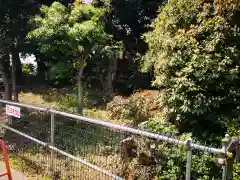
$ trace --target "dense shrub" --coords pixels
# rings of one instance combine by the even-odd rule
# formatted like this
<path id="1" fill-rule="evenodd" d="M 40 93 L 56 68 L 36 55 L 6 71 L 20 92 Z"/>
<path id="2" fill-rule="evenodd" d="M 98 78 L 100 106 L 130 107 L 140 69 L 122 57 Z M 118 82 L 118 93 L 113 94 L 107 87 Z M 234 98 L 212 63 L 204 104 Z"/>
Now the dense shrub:
<path id="1" fill-rule="evenodd" d="M 220 127 L 219 122 L 223 120 L 227 121 L 239 116 L 240 98 L 240 63 L 239 59 L 240 55 L 240 28 L 238 19 L 240 12 L 240 7 L 239 0 L 222 0 L 216 1 L 194 0 L 182 0 L 174 1 L 168 3 L 160 12 L 153 25 L 154 31 L 145 34 L 145 38 L 149 46 L 149 49 L 143 61 L 143 70 L 150 71 L 154 70 L 155 79 L 153 84 L 164 92 L 163 102 L 166 109 L 166 115 L 174 122 L 180 124 L 185 124 L 181 127 L 189 128 L 199 135 L 204 131 L 214 134 L 222 134 L 225 130 Z"/>
<path id="2" fill-rule="evenodd" d="M 107 108 L 110 112 L 111 117 L 114 118 L 121 119 L 119 118 L 126 119 L 132 119 L 134 124 L 138 124 L 143 121 L 147 120 L 148 118 L 152 117 L 161 110 L 161 104 L 160 97 L 161 95 L 159 91 L 145 90 L 147 91 L 143 91 L 137 92 L 132 95 L 128 98 L 126 98 L 119 96 L 114 97 L 112 101 L 108 103 Z"/>
<path id="3" fill-rule="evenodd" d="M 129 105 L 129 99 L 121 96 L 115 96 L 112 101 L 107 104 L 107 109 L 110 113 L 111 118 L 115 118 L 118 119 L 122 118 L 122 113 L 124 108 L 125 110 Z"/>
<path id="4" fill-rule="evenodd" d="M 240 176 L 240 163 L 235 163 L 233 166 L 233 180 L 238 180 Z"/>
<path id="5" fill-rule="evenodd" d="M 69 93 L 68 93 L 64 95 L 59 95 L 58 105 L 60 108 L 61 109 L 68 112 L 76 113 L 76 108 L 78 101 L 77 103 L 78 97 L 77 99 L 77 94 Z M 84 105 L 87 105 L 88 99 L 87 93 L 85 93 L 84 98 Z"/>

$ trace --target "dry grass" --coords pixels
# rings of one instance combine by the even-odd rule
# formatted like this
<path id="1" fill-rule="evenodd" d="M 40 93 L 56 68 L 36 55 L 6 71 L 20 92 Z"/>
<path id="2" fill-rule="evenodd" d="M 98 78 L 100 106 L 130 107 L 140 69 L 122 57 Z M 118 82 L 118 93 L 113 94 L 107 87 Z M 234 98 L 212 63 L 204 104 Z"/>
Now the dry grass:
<path id="1" fill-rule="evenodd" d="M 48 102 L 44 100 L 42 95 L 38 94 L 34 94 L 29 92 L 25 93 L 21 92 L 19 95 L 19 101 L 23 103 L 30 104 L 43 107 L 48 107 L 57 108 L 57 102 L 53 101 L 52 102 Z"/>
<path id="2" fill-rule="evenodd" d="M 38 94 L 27 92 L 21 92 L 19 95 L 19 101 L 22 103 L 29 104 L 42 107 L 46 107 L 51 108 L 60 109 L 57 101 L 53 97 L 51 101 L 46 101 L 42 94 Z M 129 120 L 125 119 L 117 119 L 111 118 L 108 111 L 104 109 L 93 108 L 85 107 L 84 110 L 83 114 L 88 117 L 96 119 L 100 119 L 104 121 L 108 121 L 119 124 L 124 124 L 129 123 Z M 54 94 L 53 96 L 55 96 Z"/>
<path id="3" fill-rule="evenodd" d="M 37 172 L 40 168 L 35 164 L 29 160 L 20 156 L 10 154 L 9 156 L 9 160 L 11 168 L 15 169 L 23 173 L 24 173 L 25 177 L 29 180 L 51 180 L 51 178 L 42 174 L 37 173 Z M 22 153 L 21 155 L 23 155 Z"/>
<path id="4" fill-rule="evenodd" d="M 53 100 L 54 101 L 48 101 L 44 100 L 43 95 L 31 93 L 27 92 L 28 93 L 21 92 L 19 95 L 19 101 L 22 103 L 34 105 L 42 107 L 54 108 L 59 109 L 58 102 Z M 102 119 L 106 120 L 110 120 L 109 117 L 108 112 L 105 110 L 93 108 L 94 109 L 86 108 L 84 110 L 84 115 L 93 118 Z"/>

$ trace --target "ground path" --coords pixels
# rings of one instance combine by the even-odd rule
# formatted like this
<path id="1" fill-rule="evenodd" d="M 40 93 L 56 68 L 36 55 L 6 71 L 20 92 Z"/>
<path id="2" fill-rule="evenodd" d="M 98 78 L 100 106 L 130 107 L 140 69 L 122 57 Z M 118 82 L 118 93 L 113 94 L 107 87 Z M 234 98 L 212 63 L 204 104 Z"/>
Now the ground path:
<path id="1" fill-rule="evenodd" d="M 23 173 L 19 172 L 16 170 L 11 168 L 12 180 L 25 180 L 27 179 L 24 175 Z M 4 162 L 0 161 L 0 173 L 5 172 L 6 170 Z M 0 123 L 5 123 L 3 122 L 7 120 L 6 119 L 5 114 L 2 114 L 1 112 L 0 119 Z M 5 132 L 2 128 L 0 131 L 0 136 L 3 137 L 5 133 Z M 2 177 L 0 177 L 0 180 L 8 180 L 8 177 L 6 176 Z M 2 155 L 1 153 L 0 156 Z"/>
<path id="2" fill-rule="evenodd" d="M 11 168 L 12 180 L 26 180 L 26 178 L 23 173 L 17 171 Z M 5 166 L 4 162 L 0 162 L 0 170 L 1 174 L 3 172 L 5 172 Z M 6 176 L 2 177 L 0 177 L 0 180 L 8 180 L 8 177 Z"/>

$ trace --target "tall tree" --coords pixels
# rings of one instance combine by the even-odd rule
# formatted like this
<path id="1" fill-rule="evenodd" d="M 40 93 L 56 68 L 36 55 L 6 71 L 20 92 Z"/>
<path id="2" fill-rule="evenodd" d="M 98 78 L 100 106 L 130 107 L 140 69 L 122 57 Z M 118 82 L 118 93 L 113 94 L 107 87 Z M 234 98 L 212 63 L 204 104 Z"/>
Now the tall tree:
<path id="1" fill-rule="evenodd" d="M 54 2 L 50 7 L 44 6 L 41 7 L 41 16 L 37 16 L 33 21 L 37 27 L 33 31 L 29 33 L 28 38 L 37 40 L 38 42 L 39 49 L 42 53 L 46 53 L 54 59 L 56 64 L 66 64 L 66 67 L 73 66 L 77 71 L 76 79 L 78 90 L 78 107 L 77 109 L 80 114 L 83 110 L 83 88 L 81 78 L 82 80 L 83 71 L 88 59 L 94 54 L 101 49 L 109 37 L 104 31 L 104 29 L 99 19 L 104 15 L 104 11 L 100 8 L 96 8 L 90 4 L 86 4 L 76 0 L 74 6 L 66 7 L 60 3 Z"/>
<path id="2" fill-rule="evenodd" d="M 5 48 L 5 53 L 2 54 L 5 54 L 10 55 L 8 61 L 12 61 L 12 85 L 14 96 L 14 100 L 18 101 L 18 94 L 17 85 L 20 85 L 21 77 L 21 69 L 22 71 L 21 64 L 19 53 L 21 52 L 21 48 L 24 42 L 24 39 L 27 33 L 27 25 L 29 18 L 32 14 L 36 12 L 36 7 L 35 1 L 30 1 L 26 0 L 22 1 L 14 0 L 2 0 L 0 6 L 0 33 L 5 36 L 6 39 L 8 39 L 7 43 L 4 44 Z"/>
<path id="3" fill-rule="evenodd" d="M 93 89 L 101 89 L 102 91 L 101 95 L 102 99 L 106 101 L 110 99 L 112 96 L 115 89 L 114 88 L 118 67 L 119 61 L 123 58 L 124 46 L 122 42 L 115 42 L 113 39 L 112 41 L 107 43 L 105 47 L 100 51 L 95 54 L 88 63 L 88 65 L 85 69 L 85 73 L 84 79 L 88 82 L 88 86 L 89 86 Z"/>
<path id="4" fill-rule="evenodd" d="M 48 4 L 53 2 L 53 0 L 42 1 L 38 0 L 1 0 L 0 5 L 0 36 L 8 40 L 1 44 L 5 47 L 0 47 L 0 48 L 5 49 L 3 54 L 3 50 L 1 52 L 4 57 L 5 61 L 12 61 L 12 70 L 11 72 L 13 92 L 14 94 L 14 100 L 18 101 L 18 90 L 17 85 L 21 85 L 22 69 L 19 54 L 21 52 L 30 51 L 25 49 L 31 46 L 26 46 L 25 42 L 25 38 L 27 34 L 28 30 L 28 22 L 31 16 L 39 12 L 39 6 L 43 4 Z M 64 3 L 68 3 L 72 1 L 70 0 L 68 1 L 64 1 Z M 5 58 L 9 57 L 8 60 Z M 10 54 L 12 56 L 7 56 Z M 4 69 L 7 70 L 7 68 Z M 11 95 L 8 96 L 11 97 Z"/>
<path id="5" fill-rule="evenodd" d="M 125 46 L 127 51 L 134 53 L 138 52 L 142 54 L 147 50 L 147 45 L 141 37 L 143 33 L 151 29 L 150 25 L 152 20 L 156 17 L 160 5 L 162 5 L 167 1 L 163 0 L 159 1 L 160 0 L 148 0 L 150 1 L 142 0 L 121 0 L 123 1 L 115 0 L 104 1 L 107 11 L 106 20 L 107 24 L 106 25 L 106 29 L 108 33 L 113 34 L 114 38 L 119 39 L 117 40 L 122 40 Z M 92 2 L 97 5 L 101 5 L 100 1 L 96 0 Z"/>
<path id="6" fill-rule="evenodd" d="M 159 7 L 163 5 L 167 1 L 163 0 L 123 0 L 108 0 L 110 1 L 93 0 L 96 6 L 104 6 L 107 11 L 105 16 L 106 26 L 106 32 L 112 35 L 115 41 L 122 41 L 124 45 L 124 52 L 121 61 L 118 61 L 118 65 L 117 74 L 115 82 L 116 89 L 122 92 L 131 92 L 135 89 L 140 88 L 150 88 L 151 73 L 141 73 L 139 70 L 140 65 L 138 59 L 145 53 L 148 48 L 147 43 L 141 38 L 142 34 L 150 30 L 151 29 L 150 25 L 153 19 L 157 16 Z M 141 79 L 141 81 L 138 80 Z"/>

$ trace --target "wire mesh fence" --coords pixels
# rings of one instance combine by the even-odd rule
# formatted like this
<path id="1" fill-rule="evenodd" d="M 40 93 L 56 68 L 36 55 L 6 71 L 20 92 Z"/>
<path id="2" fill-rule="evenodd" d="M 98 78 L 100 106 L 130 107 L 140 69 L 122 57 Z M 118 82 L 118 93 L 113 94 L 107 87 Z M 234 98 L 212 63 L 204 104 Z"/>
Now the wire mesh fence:
<path id="1" fill-rule="evenodd" d="M 218 162 L 219 156 L 225 154 L 224 150 L 205 146 L 201 146 L 192 142 L 187 146 L 187 142 L 153 133 L 148 132 L 128 127 L 121 126 L 77 116 L 64 113 L 53 110 L 45 109 L 31 108 L 23 106 L 21 110 L 21 119 L 13 118 L 10 127 L 5 125 L 4 139 L 8 142 L 11 164 L 29 177 L 37 179 L 60 179 L 79 180 L 84 179 L 88 180 L 122 179 L 133 179 L 146 180 L 159 179 L 170 180 L 191 179 L 195 180 L 206 179 L 222 179 L 222 167 Z M 35 141 L 27 136 L 32 137 L 39 141 Z"/>
<path id="2" fill-rule="evenodd" d="M 16 149 L 9 152 L 9 156 L 10 162 L 13 168 L 15 168 L 20 171 L 23 172 L 28 179 L 42 179 L 46 180 L 50 179 L 59 180 L 59 179 L 64 180 L 87 179 L 85 180 L 95 179 L 99 179 L 100 176 L 102 180 L 103 179 L 111 179 L 95 170 L 88 168 L 84 165 L 61 154 L 62 153 L 55 152 L 51 154 L 51 152 L 48 148 L 37 143 L 33 144 L 32 147 L 21 147 L 26 139 L 27 138 L 21 137 L 21 142 L 19 142 Z M 12 143 L 9 140 L 8 143 Z"/>
<path id="3" fill-rule="evenodd" d="M 61 179 L 62 180 L 74 180 L 87 179 L 85 180 L 100 179 L 107 180 L 112 178 L 105 174 L 92 168 L 90 168 L 84 164 L 65 155 L 60 152 L 54 151 L 47 146 L 40 144 L 29 139 L 14 132 L 7 130 L 5 133 L 4 140 L 8 143 L 9 158 L 11 166 L 17 170 L 25 174 L 28 179 L 42 179 L 46 180 L 50 179 L 57 180 Z"/>
<path id="4" fill-rule="evenodd" d="M 66 118 L 60 116 L 56 116 L 55 143 L 56 147 L 76 156 L 86 159 L 89 162 L 108 170 L 109 171 L 117 174 L 121 173 L 121 168 L 119 167 L 121 158 L 121 148 L 119 144 L 121 141 L 123 134 L 119 131 L 112 131 L 105 127 L 103 127 L 89 123 L 79 122 L 78 123 L 72 119 Z"/>
<path id="5" fill-rule="evenodd" d="M 15 129 L 25 133 L 33 137 L 45 142 L 50 142 L 51 127 L 50 114 L 43 111 L 39 111 L 32 109 L 22 107 L 21 110 L 21 118 L 12 117 L 5 115 L 6 121 L 7 119 L 7 124 L 11 125 L 11 127 Z M 4 111 L 4 109 L 1 110 Z"/>

